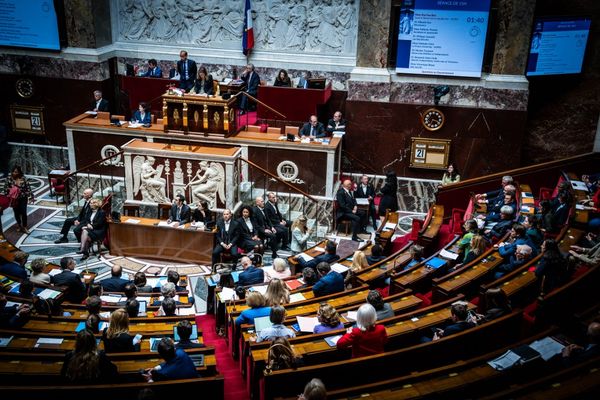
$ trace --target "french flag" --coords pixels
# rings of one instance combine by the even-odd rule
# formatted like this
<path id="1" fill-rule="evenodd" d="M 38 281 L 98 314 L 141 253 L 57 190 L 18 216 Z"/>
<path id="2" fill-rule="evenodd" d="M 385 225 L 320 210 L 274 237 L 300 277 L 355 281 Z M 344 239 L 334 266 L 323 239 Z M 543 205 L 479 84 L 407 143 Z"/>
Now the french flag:
<path id="1" fill-rule="evenodd" d="M 252 49 L 253 49 L 254 45 L 254 40 L 252 20 L 252 11 L 251 4 L 250 0 L 245 0 L 245 16 L 244 21 L 243 44 L 243 54 L 247 56 Z"/>

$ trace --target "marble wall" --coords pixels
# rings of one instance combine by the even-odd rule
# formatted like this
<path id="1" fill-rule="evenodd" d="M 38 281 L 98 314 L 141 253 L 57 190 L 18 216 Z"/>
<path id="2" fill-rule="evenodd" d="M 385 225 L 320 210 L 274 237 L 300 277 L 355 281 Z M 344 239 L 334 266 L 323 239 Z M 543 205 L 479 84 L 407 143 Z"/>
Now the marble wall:
<path id="1" fill-rule="evenodd" d="M 109 0 L 64 0 L 64 5 L 65 21 L 68 43 L 70 47 L 91 48 L 98 48 L 110 44 L 112 40 L 110 17 L 110 4 Z"/>
<path id="2" fill-rule="evenodd" d="M 110 72 L 108 62 L 91 62 L 80 60 L 72 60 L 56 57 L 47 57 L 30 55 L 4 54 L 0 58 L 0 74 L 4 74 L 25 75 L 31 77 L 38 77 L 59 78 L 83 80 L 94 81 L 102 81 L 110 78 Z"/>
<path id="3" fill-rule="evenodd" d="M 356 66 L 361 67 L 386 68 L 388 61 L 388 47 L 391 12 L 391 0 L 373 0 L 369 1 L 361 1 L 359 16 L 357 46 L 357 59 Z"/>
<path id="4" fill-rule="evenodd" d="M 502 74 L 520 75 L 524 74 L 528 55 L 530 39 L 530 29 L 523 28 L 532 26 L 535 5 L 536 1 L 506 0 L 500 0 L 498 4 L 496 18 L 496 39 L 494 47 L 494 54 L 491 73 Z"/>
<path id="5" fill-rule="evenodd" d="M 20 165 L 25 174 L 45 177 L 50 170 L 59 168 L 68 164 L 68 149 L 54 146 L 42 146 L 28 145 L 16 143 L 10 143 L 9 167 Z"/>

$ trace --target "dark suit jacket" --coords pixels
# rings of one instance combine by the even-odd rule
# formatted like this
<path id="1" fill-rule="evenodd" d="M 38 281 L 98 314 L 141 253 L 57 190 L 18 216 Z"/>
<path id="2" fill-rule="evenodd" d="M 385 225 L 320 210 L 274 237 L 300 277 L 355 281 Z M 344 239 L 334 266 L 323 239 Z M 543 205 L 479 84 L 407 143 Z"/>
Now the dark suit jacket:
<path id="1" fill-rule="evenodd" d="M 338 127 L 336 128 L 335 122 L 333 119 L 329 119 L 327 124 L 326 131 L 330 133 L 332 133 L 335 131 L 340 131 L 345 132 L 346 126 L 346 120 L 342 119 L 338 122 Z"/>
<path id="2" fill-rule="evenodd" d="M 13 262 L 8 262 L 10 263 L 5 264 L 0 267 L 0 273 L 9 275 L 12 277 L 23 279 L 27 279 L 27 272 L 24 267 L 23 267 L 17 263 Z"/>
<path id="3" fill-rule="evenodd" d="M 269 221 L 272 226 L 276 226 L 280 224 L 280 222 L 284 220 L 283 216 L 282 216 L 277 207 L 268 201 L 267 201 L 264 208 L 265 214 Z"/>
<path id="4" fill-rule="evenodd" d="M 146 112 L 144 115 L 144 118 L 142 119 L 141 113 L 138 109 L 134 114 L 132 119 L 136 122 L 144 124 L 151 124 L 152 122 L 151 116 L 150 112 Z"/>
<path id="5" fill-rule="evenodd" d="M 357 204 L 355 199 L 342 188 L 340 188 L 336 194 L 336 198 L 338 210 L 338 216 L 341 216 L 343 214 L 352 214 L 354 208 Z"/>
<path id="6" fill-rule="evenodd" d="M 453 334 L 458 333 L 471 328 L 475 327 L 475 325 L 471 322 L 461 321 L 456 323 L 455 323 L 448 326 L 444 329 L 444 333 L 443 336 L 446 337 Z"/>
<path id="7" fill-rule="evenodd" d="M 140 350 L 133 343 L 134 336 L 127 333 L 122 333 L 119 335 L 110 339 L 106 337 L 107 328 L 105 328 L 102 333 L 102 340 L 104 343 L 104 350 L 108 353 L 134 352 Z"/>
<path id="8" fill-rule="evenodd" d="M 67 286 L 68 290 L 65 297 L 66 300 L 73 303 L 81 303 L 86 295 L 86 290 L 84 285 L 79 275 L 69 270 L 64 270 L 57 275 L 51 276 L 51 282 L 56 286 Z"/>
<path id="9" fill-rule="evenodd" d="M 191 212 L 189 206 L 185 204 L 183 204 L 180 212 L 179 220 L 177 217 L 177 205 L 173 204 L 169 213 L 169 218 L 170 220 L 175 222 L 176 221 L 182 223 L 186 223 L 190 221 L 190 214 Z"/>
<path id="10" fill-rule="evenodd" d="M 196 79 L 197 75 L 197 67 L 196 62 L 188 58 L 187 60 L 188 64 L 188 79 L 186 80 L 184 78 L 183 61 L 181 60 L 180 59 L 177 63 L 177 72 L 178 72 L 180 76 L 180 80 L 184 81 L 193 81 Z"/>
<path id="11" fill-rule="evenodd" d="M 257 224 L 257 229 L 260 237 L 264 239 L 265 234 L 264 231 L 273 227 L 271 223 L 266 215 L 266 210 L 264 210 L 264 216 L 262 211 L 256 206 L 253 209 L 253 216 Z"/>
<path id="12" fill-rule="evenodd" d="M 264 282 L 264 272 L 263 270 L 252 265 L 239 274 L 239 278 L 237 284 L 239 286 L 245 286 L 262 283 Z"/>
<path id="13" fill-rule="evenodd" d="M 192 217 L 194 222 L 204 222 L 202 223 L 207 224 L 212 221 L 213 221 L 213 216 L 211 211 L 207 210 L 204 211 L 204 215 L 201 213 L 199 209 L 194 209 Z"/>
<path id="14" fill-rule="evenodd" d="M 205 91 L 203 92 L 209 95 L 213 95 L 214 94 L 214 90 L 213 81 L 212 75 L 208 75 L 207 79 L 204 81 L 204 85 L 201 84 L 201 81 L 197 79 L 196 80 L 194 84 L 194 92 L 196 93 L 200 93 L 202 85 Z"/>
<path id="15" fill-rule="evenodd" d="M 514 222 L 511 220 L 502 220 L 492 227 L 488 236 L 492 239 L 497 239 L 501 238 L 509 231 L 512 226 Z"/>
<path id="16" fill-rule="evenodd" d="M 107 227 L 106 214 L 102 209 L 98 209 L 95 215 L 93 220 L 90 221 L 89 218 L 83 223 L 86 224 L 90 223 L 92 225 L 92 229 L 88 231 L 90 235 L 93 240 L 100 240 L 104 238 L 106 234 Z M 90 218 L 92 213 L 91 212 L 89 216 Z"/>
<path id="17" fill-rule="evenodd" d="M 161 368 L 160 370 L 153 370 L 152 373 L 154 380 L 158 381 L 178 379 L 185 379 L 194 378 L 198 376 L 195 365 L 189 356 L 181 349 L 177 349 L 175 358 L 160 364 Z"/>
<path id="18" fill-rule="evenodd" d="M 314 130 L 315 130 L 315 137 L 319 138 L 324 137 L 326 136 L 324 126 L 321 122 L 318 122 L 317 125 Z M 303 126 L 299 132 L 299 136 L 310 136 L 311 129 L 312 125 L 308 122 L 303 125 Z"/>
<path id="19" fill-rule="evenodd" d="M 80 210 L 77 219 L 80 222 L 88 221 L 91 214 L 91 208 L 89 204 L 89 199 Z"/>
<path id="20" fill-rule="evenodd" d="M 334 271 L 330 271 L 328 274 L 321 277 L 319 281 L 313 286 L 313 290 L 314 294 L 318 297 L 340 292 L 344 291 L 344 279 L 342 275 Z"/>
<path id="21" fill-rule="evenodd" d="M 366 198 L 370 197 L 374 198 L 375 196 L 375 191 L 373 185 L 369 183 L 366 188 L 366 193 L 363 189 L 361 184 L 359 184 L 355 192 L 354 193 L 354 198 Z"/>
<path id="22" fill-rule="evenodd" d="M 253 241 L 252 237 L 255 235 L 258 235 L 258 225 L 254 217 L 250 218 L 253 228 L 252 233 L 250 230 L 242 216 L 236 220 L 238 226 L 238 230 L 240 242 L 240 244 L 247 241 Z"/>
<path id="23" fill-rule="evenodd" d="M 318 264 L 322 262 L 326 262 L 330 264 L 340 259 L 337 254 L 331 254 L 325 253 L 315 257 L 311 261 L 306 261 L 302 258 L 298 258 L 297 260 L 302 269 L 309 267 L 315 269 Z"/>
<path id="24" fill-rule="evenodd" d="M 238 225 L 236 221 L 232 219 L 229 226 L 229 231 L 225 231 L 225 223 L 223 219 L 219 219 L 217 223 L 217 227 L 216 242 L 217 244 L 221 243 L 237 245 L 239 238 L 239 229 Z"/>
<path id="25" fill-rule="evenodd" d="M 123 292 L 125 285 L 130 282 L 126 280 L 121 278 L 111 277 L 100 281 L 100 285 L 103 287 L 104 291 L 111 292 Z"/>
<path id="26" fill-rule="evenodd" d="M 102 98 L 98 107 L 97 111 L 104 112 L 108 112 L 109 110 L 109 103 L 106 99 Z M 90 110 L 92 110 L 96 109 L 96 101 L 91 102 L 91 106 Z"/>
<path id="27" fill-rule="evenodd" d="M 144 75 L 146 77 L 155 77 L 162 78 L 162 72 L 161 68 L 157 66 L 153 69 L 148 69 Z"/>
<path id="28" fill-rule="evenodd" d="M 260 77 L 254 70 L 251 74 L 247 74 L 242 76 L 241 78 L 244 82 L 246 84 L 246 88 L 245 91 L 249 94 L 255 97 L 256 97 L 258 91 L 258 87 L 260 84 Z"/>

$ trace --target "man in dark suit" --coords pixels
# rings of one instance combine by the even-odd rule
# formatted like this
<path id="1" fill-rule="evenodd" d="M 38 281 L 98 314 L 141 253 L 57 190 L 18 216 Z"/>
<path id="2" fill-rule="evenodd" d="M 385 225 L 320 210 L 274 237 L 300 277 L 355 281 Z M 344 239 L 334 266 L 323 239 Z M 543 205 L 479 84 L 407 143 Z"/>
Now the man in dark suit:
<path id="1" fill-rule="evenodd" d="M 176 324 L 177 333 L 179 336 L 179 342 L 176 343 L 176 349 L 182 349 L 199 348 L 206 346 L 202 343 L 197 343 L 190 340 L 193 330 L 191 323 L 187 320 L 181 320 Z"/>
<path id="2" fill-rule="evenodd" d="M 244 270 L 239 276 L 237 286 L 247 286 L 255 284 L 259 284 L 264 282 L 264 271 L 260 268 L 255 267 L 249 257 L 244 256 L 241 260 L 241 263 Z"/>
<path id="3" fill-rule="evenodd" d="M 179 224 L 185 224 L 189 222 L 191 213 L 190 209 L 188 205 L 184 204 L 185 200 L 184 196 L 182 194 L 178 194 L 175 198 L 175 202 L 172 206 L 169 215 L 168 223 L 175 222 Z"/>
<path id="4" fill-rule="evenodd" d="M 336 243 L 332 241 L 328 241 L 325 249 L 325 253 L 318 256 L 307 262 L 301 255 L 297 255 L 296 259 L 299 265 L 296 271 L 297 273 L 302 271 L 303 269 L 308 268 L 315 270 L 317 265 L 323 262 L 330 264 L 340 259 L 336 253 L 337 247 Z"/>
<path id="5" fill-rule="evenodd" d="M 358 185 L 354 194 L 355 199 L 362 198 L 368 199 L 369 203 L 369 215 L 372 219 L 373 227 L 376 231 L 377 227 L 376 222 L 376 212 L 374 203 L 375 191 L 373 185 L 369 183 L 369 178 L 364 174 L 361 178 L 360 184 Z"/>
<path id="6" fill-rule="evenodd" d="M 130 281 L 121 278 L 122 274 L 122 266 L 114 265 L 111 270 L 111 277 L 103 280 L 99 282 L 105 292 L 124 292 L 125 285 Z"/>
<path id="7" fill-rule="evenodd" d="M 239 237 L 238 226 L 237 222 L 232 219 L 232 211 L 226 208 L 223 213 L 223 218 L 217 222 L 217 229 L 216 240 L 217 244 L 213 250 L 212 257 L 212 263 L 213 265 L 219 262 L 219 256 L 223 251 L 228 250 L 230 253 L 234 261 L 236 261 L 239 255 L 237 247 Z"/>
<path id="8" fill-rule="evenodd" d="M 333 134 L 333 132 L 345 132 L 346 126 L 346 120 L 342 118 L 342 114 L 340 111 L 336 111 L 334 114 L 332 119 L 328 120 L 326 130 L 329 134 Z"/>
<path id="9" fill-rule="evenodd" d="M 191 358 L 187 355 L 183 349 L 176 349 L 173 339 L 169 338 L 162 338 L 158 345 L 158 353 L 165 361 L 156 367 L 147 369 L 144 375 L 148 382 L 181 379 L 197 378 L 198 374 L 196 368 Z"/>
<path id="10" fill-rule="evenodd" d="M 258 236 L 267 243 L 273 252 L 273 259 L 278 257 L 277 253 L 278 247 L 277 230 L 274 228 L 266 214 L 265 203 L 263 197 L 258 196 L 255 201 L 255 206 L 253 209 L 253 215 L 257 224 L 257 228 Z"/>
<path id="11" fill-rule="evenodd" d="M 78 242 L 82 241 L 81 240 L 81 232 L 83 225 L 82 223 L 88 220 L 91 214 L 91 208 L 89 203 L 91 198 L 93 194 L 93 189 L 88 188 L 83 191 L 82 198 L 84 203 L 77 217 L 67 218 L 63 224 L 61 231 L 61 237 L 54 242 L 58 244 L 61 243 L 68 243 L 68 233 L 72 226 L 75 226 L 73 232 L 76 237 Z"/>
<path id="12" fill-rule="evenodd" d="M 93 94 L 94 94 L 94 99 L 95 99 L 91 104 L 91 111 L 100 112 L 108 112 L 109 110 L 109 105 L 108 101 L 102 98 L 102 92 L 99 90 L 95 90 Z"/>
<path id="13" fill-rule="evenodd" d="M 363 213 L 358 210 L 356 201 L 353 196 L 351 191 L 352 183 L 350 180 L 344 180 L 341 187 L 338 191 L 336 195 L 337 208 L 336 215 L 336 219 L 338 222 L 342 220 L 350 220 L 352 224 L 352 240 L 357 241 L 362 241 L 357 235 L 363 231 L 363 223 L 362 221 Z"/>
<path id="14" fill-rule="evenodd" d="M 20 251 L 15 252 L 13 257 L 13 261 L 5 264 L 0 267 L 0 274 L 5 274 L 15 278 L 26 279 L 28 278 L 27 270 L 24 267 L 28 259 L 29 255 L 27 253 Z"/>
<path id="15" fill-rule="evenodd" d="M 283 250 L 290 251 L 289 245 L 290 237 L 290 230 L 291 222 L 284 219 L 278 208 L 277 204 L 278 200 L 276 194 L 272 192 L 268 192 L 268 200 L 265 205 L 265 213 L 271 224 L 277 233 L 277 241 L 281 241 Z"/>
<path id="16" fill-rule="evenodd" d="M 56 286 L 66 286 L 68 289 L 65 296 L 65 300 L 74 303 L 81 303 L 86 296 L 86 289 L 79 275 L 71 271 L 76 267 L 75 260 L 71 257 L 63 257 L 60 261 L 62 272 L 51 277 L 51 282 Z"/>
<path id="17" fill-rule="evenodd" d="M 177 71 L 180 77 L 180 81 L 179 88 L 183 89 L 188 93 L 193 86 L 197 75 L 197 66 L 194 60 L 188 59 L 188 55 L 187 51 L 183 50 L 180 53 L 180 61 L 177 62 Z"/>
<path id="18" fill-rule="evenodd" d="M 344 280 L 343 276 L 339 273 L 335 271 L 331 270 L 330 264 L 326 262 L 322 262 L 317 265 L 317 271 L 320 278 L 318 282 L 313 286 L 313 290 L 315 297 L 324 296 L 344 291 Z"/>
<path id="19" fill-rule="evenodd" d="M 259 75 L 255 72 L 255 68 L 253 64 L 248 64 L 242 74 L 241 78 L 244 82 L 245 86 L 244 92 L 254 97 L 257 97 L 258 91 L 258 87 L 260 84 L 260 79 Z M 242 94 L 240 102 L 240 109 L 242 110 L 239 115 L 242 115 L 254 107 L 249 105 L 255 103 L 249 103 L 248 97 Z"/>
<path id="20" fill-rule="evenodd" d="M 490 229 L 485 230 L 484 233 L 487 239 L 492 241 L 497 240 L 503 237 L 511 228 L 513 224 L 513 220 L 514 210 L 509 206 L 502 206 L 500 212 L 500 221 L 496 224 Z"/>
<path id="21" fill-rule="evenodd" d="M 161 68 L 157 66 L 157 62 L 156 59 L 150 59 L 148 62 L 148 69 L 144 75 L 146 77 L 153 77 L 162 78 L 162 72 Z"/>
<path id="22" fill-rule="evenodd" d="M 321 138 L 326 136 L 324 127 L 322 123 L 320 123 L 315 115 L 311 115 L 309 122 L 305 123 L 299 132 L 299 136 L 304 137 L 302 136 L 307 136 L 313 138 Z"/>

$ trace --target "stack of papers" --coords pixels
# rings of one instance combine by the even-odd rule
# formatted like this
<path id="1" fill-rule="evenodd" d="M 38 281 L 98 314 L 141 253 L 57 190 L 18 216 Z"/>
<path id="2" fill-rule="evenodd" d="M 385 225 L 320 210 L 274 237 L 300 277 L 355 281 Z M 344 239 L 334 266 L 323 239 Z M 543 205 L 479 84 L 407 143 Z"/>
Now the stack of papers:
<path id="1" fill-rule="evenodd" d="M 286 286 L 291 290 L 294 290 L 303 285 L 303 283 L 301 280 L 297 279 L 292 279 L 294 280 L 289 280 L 285 281 Z"/>
<path id="2" fill-rule="evenodd" d="M 546 337 L 530 344 L 531 348 L 539 353 L 544 360 L 547 361 L 554 356 L 561 353 L 565 346 L 558 342 L 554 339 L 550 337 Z"/>
<path id="3" fill-rule="evenodd" d="M 108 294 L 110 295 L 104 295 L 100 296 L 101 301 L 108 303 L 115 304 L 126 300 L 126 297 L 118 295 L 112 295 Z"/>
<path id="4" fill-rule="evenodd" d="M 129 128 L 138 128 L 142 126 L 142 124 L 140 123 L 134 122 L 130 122 L 128 125 Z"/>
<path id="5" fill-rule="evenodd" d="M 321 252 L 325 252 L 325 248 L 324 248 L 320 246 L 317 246 L 313 247 L 313 250 Z"/>
<path id="6" fill-rule="evenodd" d="M 290 303 L 306 300 L 302 293 L 294 293 L 290 295 Z"/>
<path id="7" fill-rule="evenodd" d="M 258 286 L 254 286 L 250 287 L 249 291 L 255 291 L 260 293 L 263 295 L 265 295 L 268 287 L 267 285 L 262 285 Z"/>
<path id="8" fill-rule="evenodd" d="M 173 222 L 169 223 L 166 221 L 160 221 L 157 226 L 168 227 L 174 227 L 178 224 L 177 222 Z"/>
<path id="9" fill-rule="evenodd" d="M 348 271 L 349 269 L 349 268 L 343 265 L 338 263 L 333 263 L 335 264 L 331 265 L 331 270 L 332 270 L 341 274 L 342 274 Z"/>
<path id="10" fill-rule="evenodd" d="M 346 316 L 346 319 L 349 321 L 356 321 L 357 319 L 357 311 L 349 311 Z"/>

